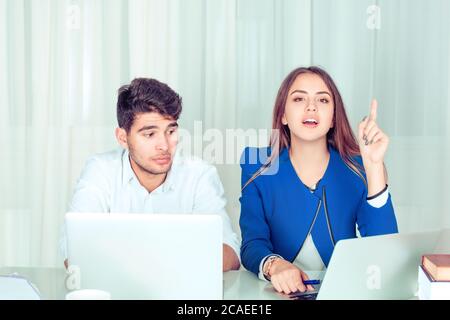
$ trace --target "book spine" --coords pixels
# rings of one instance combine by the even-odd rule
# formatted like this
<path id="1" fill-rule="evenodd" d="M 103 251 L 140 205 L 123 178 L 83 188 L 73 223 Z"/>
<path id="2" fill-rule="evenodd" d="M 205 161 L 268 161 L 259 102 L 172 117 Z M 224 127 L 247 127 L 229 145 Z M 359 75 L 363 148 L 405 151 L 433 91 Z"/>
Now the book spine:
<path id="1" fill-rule="evenodd" d="M 437 273 L 436 266 L 425 256 L 423 256 L 422 259 L 422 265 L 425 272 L 430 276 L 432 281 L 435 281 Z"/>

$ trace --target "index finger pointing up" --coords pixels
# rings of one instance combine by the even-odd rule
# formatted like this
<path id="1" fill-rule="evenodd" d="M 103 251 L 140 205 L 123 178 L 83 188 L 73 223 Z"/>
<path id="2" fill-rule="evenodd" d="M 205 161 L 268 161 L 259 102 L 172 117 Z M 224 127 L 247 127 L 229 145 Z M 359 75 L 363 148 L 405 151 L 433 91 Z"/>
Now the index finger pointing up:
<path id="1" fill-rule="evenodd" d="M 376 121 L 377 117 L 377 113 L 378 103 L 376 99 L 373 99 L 371 105 L 370 118 L 371 120 Z"/>

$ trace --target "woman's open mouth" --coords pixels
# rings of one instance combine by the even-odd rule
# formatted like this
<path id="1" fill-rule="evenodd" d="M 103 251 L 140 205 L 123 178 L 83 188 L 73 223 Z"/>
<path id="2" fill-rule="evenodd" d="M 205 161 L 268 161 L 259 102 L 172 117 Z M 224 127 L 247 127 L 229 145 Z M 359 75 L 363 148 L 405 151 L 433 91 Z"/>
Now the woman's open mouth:
<path id="1" fill-rule="evenodd" d="M 316 119 L 310 118 L 306 119 L 301 123 L 305 126 L 309 128 L 314 128 L 318 126 L 319 124 L 319 123 Z"/>

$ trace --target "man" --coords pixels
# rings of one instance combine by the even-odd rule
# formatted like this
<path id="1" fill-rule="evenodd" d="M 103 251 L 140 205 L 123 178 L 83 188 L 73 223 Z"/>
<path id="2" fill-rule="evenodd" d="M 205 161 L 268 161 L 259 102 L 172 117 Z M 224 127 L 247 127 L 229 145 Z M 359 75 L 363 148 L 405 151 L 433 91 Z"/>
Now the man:
<path id="1" fill-rule="evenodd" d="M 119 90 L 117 109 L 118 127 L 115 132 L 117 140 L 123 149 L 94 156 L 88 160 L 79 180 L 70 207 L 70 212 L 185 213 L 207 214 L 216 213 L 222 217 L 224 238 L 223 249 L 223 271 L 234 270 L 240 268 L 238 239 L 231 226 L 230 220 L 225 210 L 224 191 L 216 169 L 199 159 L 184 159 L 176 153 L 178 138 L 178 119 L 182 110 L 182 101 L 178 94 L 165 84 L 153 79 L 140 78 L 132 81 L 130 85 L 123 86 Z"/>

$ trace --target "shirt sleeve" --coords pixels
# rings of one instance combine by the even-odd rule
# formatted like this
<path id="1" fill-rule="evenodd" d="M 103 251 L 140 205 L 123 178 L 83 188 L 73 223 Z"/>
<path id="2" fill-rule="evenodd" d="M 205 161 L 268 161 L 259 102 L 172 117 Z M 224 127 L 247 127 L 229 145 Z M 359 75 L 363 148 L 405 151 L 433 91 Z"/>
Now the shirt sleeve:
<path id="1" fill-rule="evenodd" d="M 262 280 L 266 282 L 271 282 L 264 276 L 263 271 L 263 267 L 266 260 L 270 257 L 275 256 L 281 258 L 279 259 L 283 259 L 280 255 L 274 254 L 269 254 L 261 260 L 259 267 L 258 279 Z"/>
<path id="2" fill-rule="evenodd" d="M 239 255 L 240 247 L 237 235 L 233 230 L 230 219 L 225 209 L 226 201 L 224 194 L 224 189 L 216 168 L 210 165 L 207 170 L 202 174 L 198 182 L 195 194 L 193 213 L 206 214 L 216 213 L 222 218 L 223 232 L 223 243 L 231 247 L 239 260 Z"/>
<path id="3" fill-rule="evenodd" d="M 73 212 L 77 213 L 88 212 L 96 213 L 109 212 L 109 197 L 110 189 L 106 175 L 103 172 L 104 169 L 99 161 L 94 157 L 87 161 L 75 188 L 73 197 L 69 206 L 69 212 Z M 59 243 L 62 256 L 67 260 L 67 239 L 65 222 L 60 231 L 60 239 Z"/>
<path id="4" fill-rule="evenodd" d="M 387 203 L 389 195 L 389 189 L 387 185 L 381 192 L 374 196 L 366 199 L 369 204 L 373 207 L 375 208 L 379 208 L 383 206 Z"/>
<path id="5" fill-rule="evenodd" d="M 387 192 L 387 201 L 380 207 L 371 206 L 367 199 L 367 189 L 363 194 L 357 214 L 357 226 L 362 237 L 396 233 L 398 232 L 398 227 L 390 194 Z"/>
<path id="6" fill-rule="evenodd" d="M 90 158 L 87 162 L 81 174 L 76 186 L 69 208 L 70 212 L 86 212 L 101 213 L 110 211 L 109 201 L 110 187 L 108 177 L 103 173 L 104 167 L 103 169 L 100 161 L 94 158 Z"/>

